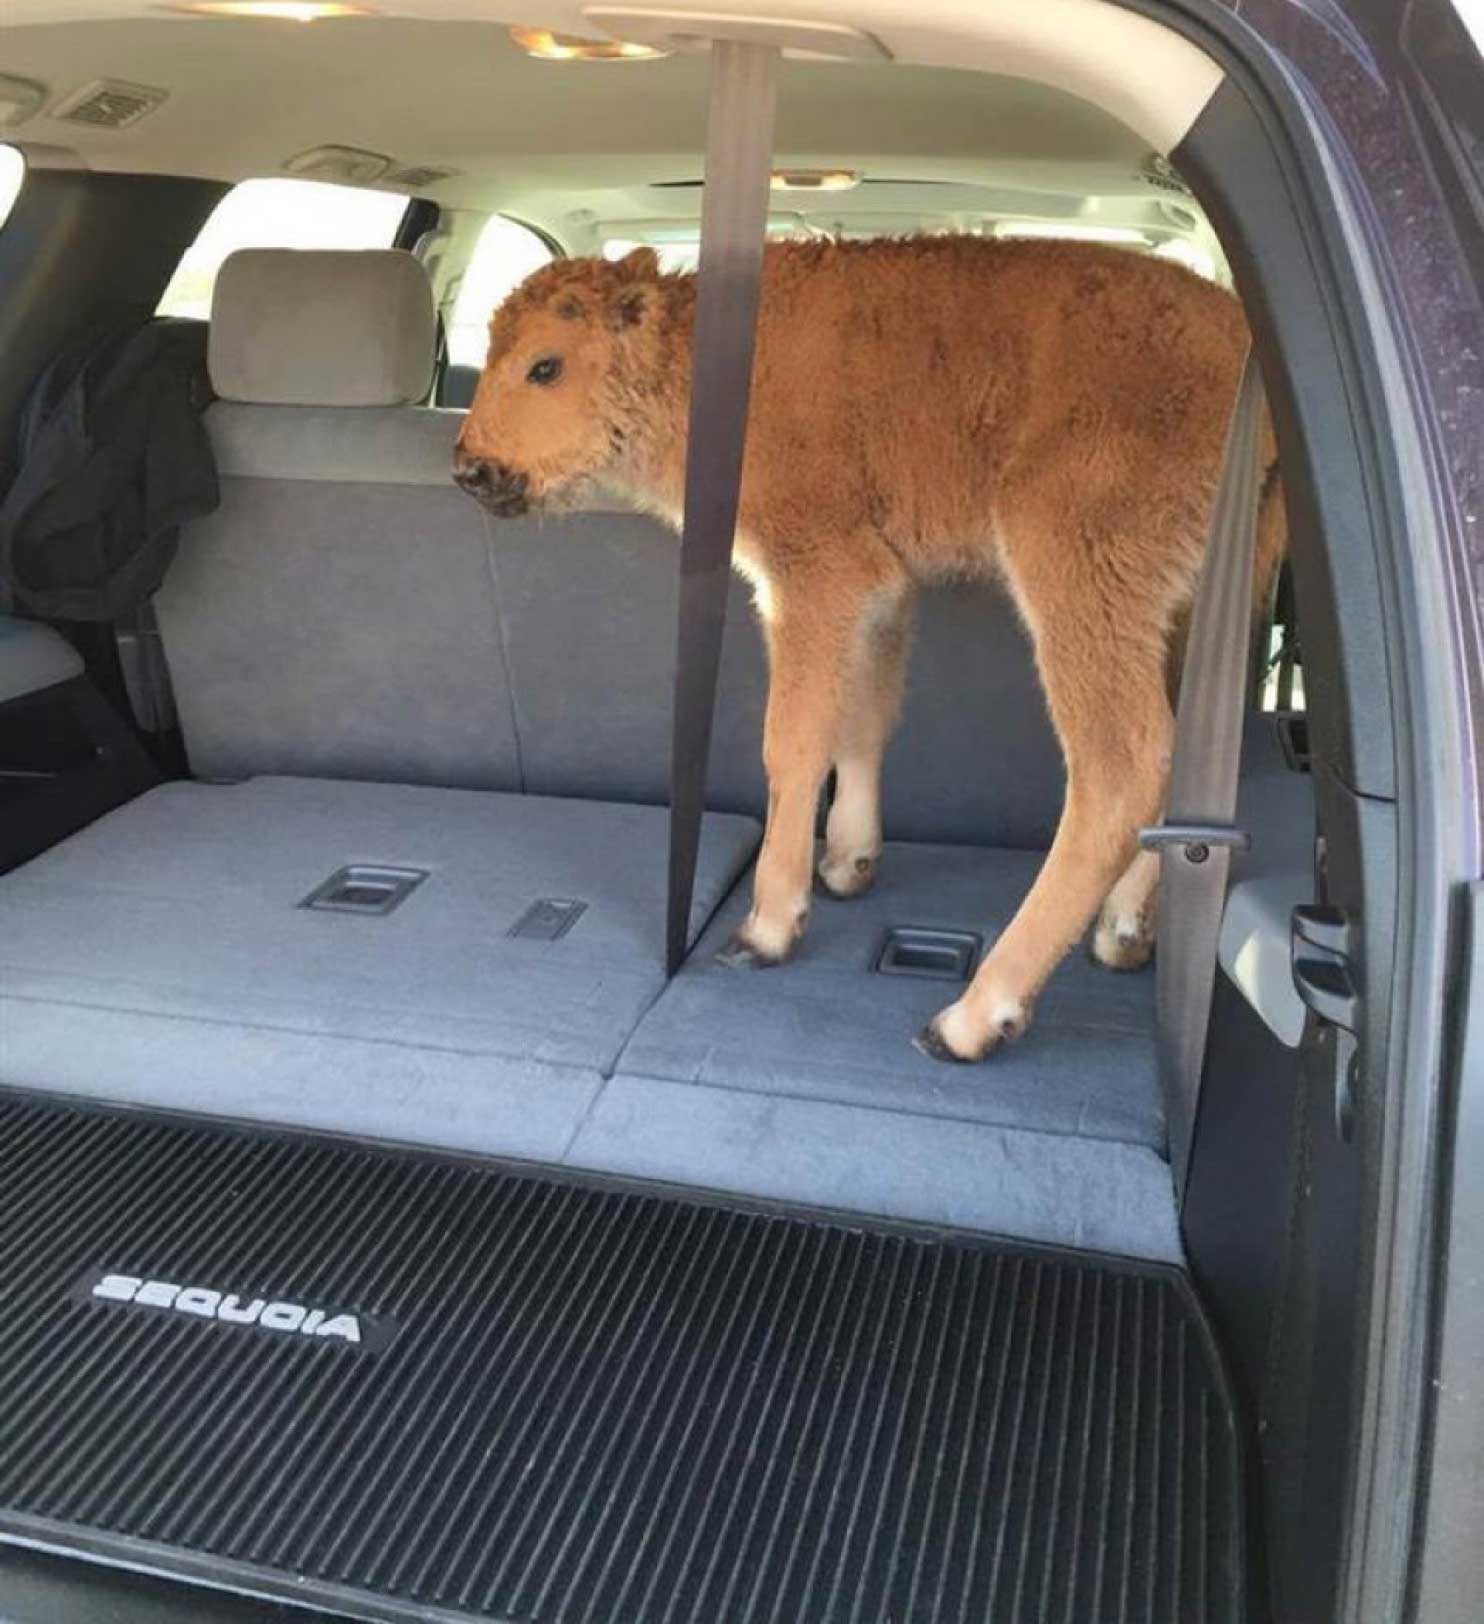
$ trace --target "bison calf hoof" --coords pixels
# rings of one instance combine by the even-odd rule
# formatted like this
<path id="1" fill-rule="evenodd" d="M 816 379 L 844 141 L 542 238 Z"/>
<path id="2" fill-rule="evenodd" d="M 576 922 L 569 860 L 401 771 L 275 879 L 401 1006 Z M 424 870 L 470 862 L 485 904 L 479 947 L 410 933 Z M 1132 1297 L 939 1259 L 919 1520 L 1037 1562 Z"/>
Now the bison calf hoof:
<path id="1" fill-rule="evenodd" d="M 732 935 L 726 946 L 717 954 L 717 962 L 728 967 L 754 969 L 774 967 L 783 963 L 791 956 L 807 921 L 807 909 L 799 913 L 791 931 L 771 932 L 753 915 Z"/>
<path id="2" fill-rule="evenodd" d="M 872 887 L 876 879 L 878 859 L 874 856 L 834 857 L 826 854 L 819 863 L 817 873 L 821 886 L 833 897 L 844 900 L 861 896 Z"/>
<path id="3" fill-rule="evenodd" d="M 736 932 L 716 955 L 716 962 L 725 967 L 737 969 L 760 969 L 774 967 L 784 962 L 787 955 L 778 955 L 766 953 L 748 941 L 741 932 Z"/>
<path id="4" fill-rule="evenodd" d="M 914 1047 L 931 1059 L 948 1062 L 969 1063 L 983 1060 L 1000 1044 L 1014 1041 L 1023 1035 L 1030 1022 L 1029 1006 L 1007 1003 L 998 1008 L 987 1030 L 981 1031 L 976 1021 L 962 1005 L 955 1005 L 941 1012 L 913 1040 Z"/>
<path id="5" fill-rule="evenodd" d="M 1122 972 L 1134 971 L 1144 968 L 1152 958 L 1155 946 L 1155 934 L 1152 924 L 1136 918 L 1116 918 L 1104 915 L 1097 924 L 1090 947 L 1091 955 L 1096 962 L 1112 970 Z"/>
<path id="6" fill-rule="evenodd" d="M 974 1057 L 957 1053 L 947 1044 L 935 1021 L 927 1024 L 912 1040 L 913 1047 L 932 1060 L 950 1063 L 970 1063 Z"/>

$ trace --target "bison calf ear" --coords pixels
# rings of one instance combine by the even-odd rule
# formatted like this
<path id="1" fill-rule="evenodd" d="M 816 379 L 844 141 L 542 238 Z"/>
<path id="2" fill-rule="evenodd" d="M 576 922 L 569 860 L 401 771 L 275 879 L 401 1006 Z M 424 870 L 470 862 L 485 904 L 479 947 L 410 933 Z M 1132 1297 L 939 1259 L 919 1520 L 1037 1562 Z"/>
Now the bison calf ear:
<path id="1" fill-rule="evenodd" d="M 659 265 L 657 253 L 652 247 L 642 246 L 632 250 L 617 262 L 615 267 L 624 281 L 653 281 L 659 276 Z"/>
<path id="2" fill-rule="evenodd" d="M 607 307 L 610 326 L 616 330 L 637 325 L 642 321 L 648 307 L 648 290 L 659 278 L 658 258 L 654 249 L 646 246 L 634 249 L 614 264 L 614 287 Z"/>
<path id="3" fill-rule="evenodd" d="M 609 324 L 615 330 L 636 326 L 643 320 L 647 308 L 648 296 L 642 289 L 622 289 L 615 295 L 609 306 Z"/>

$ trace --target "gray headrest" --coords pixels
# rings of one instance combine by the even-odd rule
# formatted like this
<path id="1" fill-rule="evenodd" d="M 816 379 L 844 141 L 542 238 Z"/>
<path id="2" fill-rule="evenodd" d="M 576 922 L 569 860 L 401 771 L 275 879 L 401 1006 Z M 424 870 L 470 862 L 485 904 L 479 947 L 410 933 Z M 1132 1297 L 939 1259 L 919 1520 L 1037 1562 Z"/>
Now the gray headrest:
<path id="1" fill-rule="evenodd" d="M 209 341 L 209 368 L 214 389 L 223 399 L 252 404 L 342 406 L 385 406 L 422 402 L 431 385 L 436 339 L 434 301 L 426 273 L 414 256 L 398 250 L 320 251 L 247 249 L 231 254 L 221 266 L 215 286 Z"/>

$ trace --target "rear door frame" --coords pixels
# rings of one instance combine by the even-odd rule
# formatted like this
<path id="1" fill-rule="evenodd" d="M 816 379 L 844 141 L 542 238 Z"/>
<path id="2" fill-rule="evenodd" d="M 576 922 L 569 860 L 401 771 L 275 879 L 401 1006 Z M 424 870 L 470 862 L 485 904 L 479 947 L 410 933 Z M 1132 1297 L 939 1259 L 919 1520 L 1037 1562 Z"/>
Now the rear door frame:
<path id="1" fill-rule="evenodd" d="M 1484 702 L 1479 681 L 1484 551 L 1468 539 L 1482 525 L 1479 487 L 1467 480 L 1472 403 L 1484 402 L 1484 334 L 1478 270 L 1470 267 L 1454 213 L 1462 197 L 1475 219 L 1478 198 L 1425 147 L 1402 44 L 1406 17 L 1373 36 L 1343 10 L 1248 0 L 1236 9 L 1207 0 L 1119 0 L 1185 34 L 1223 63 L 1228 79 L 1173 156 L 1222 230 L 1262 353 L 1280 362 L 1314 340 L 1331 350 L 1359 459 L 1311 468 L 1310 512 L 1322 527 L 1343 508 L 1342 481 L 1361 480 L 1364 520 L 1323 531 L 1338 624 L 1333 628 L 1347 691 L 1329 743 L 1337 779 L 1371 815 L 1394 818 L 1395 868 L 1368 876 L 1373 892 L 1389 886 L 1395 899 L 1388 939 L 1371 945 L 1390 959 L 1371 1011 L 1370 1085 L 1375 1103 L 1357 1245 L 1354 1391 L 1335 1617 L 1346 1620 L 1474 1618 L 1484 1581 L 1484 1543 L 1477 1528 L 1427 1516 L 1447 1486 L 1429 1484 L 1438 1392 L 1439 1324 L 1457 1323 L 1469 1282 L 1449 1273 L 1442 1241 L 1462 1197 L 1483 1206 L 1477 1171 L 1462 1188 L 1445 1177 L 1462 1103 L 1476 1114 L 1484 1078 L 1465 1074 L 1462 1032 L 1470 981 L 1464 907 L 1484 850 Z M 1328 331 L 1285 334 L 1285 299 L 1305 277 L 1321 297 Z M 1272 165 L 1289 220 L 1254 216 L 1254 168 Z M 1287 402 L 1274 398 L 1281 451 L 1292 452 L 1307 379 L 1291 378 Z M 1448 1419 L 1476 1436 L 1450 1459 L 1484 1459 L 1484 1403 Z M 1366 596 L 1358 573 L 1372 574 L 1374 622 L 1364 624 Z M 1311 571 L 1309 622 L 1325 615 Z M 1275 286 L 1273 271 L 1286 255 L 1293 282 Z M 1308 422 L 1309 446 L 1326 443 L 1326 425 Z"/>

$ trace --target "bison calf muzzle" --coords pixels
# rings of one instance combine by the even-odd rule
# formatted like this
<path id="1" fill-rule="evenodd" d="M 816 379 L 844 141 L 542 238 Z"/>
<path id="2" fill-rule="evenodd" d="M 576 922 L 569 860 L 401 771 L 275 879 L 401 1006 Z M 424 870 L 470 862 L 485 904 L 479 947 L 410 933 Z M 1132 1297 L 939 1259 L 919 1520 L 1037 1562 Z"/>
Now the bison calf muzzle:
<path id="1" fill-rule="evenodd" d="M 453 477 L 456 483 L 495 517 L 516 517 L 525 513 L 529 506 L 527 476 L 498 461 L 463 458 L 456 464 Z"/>

